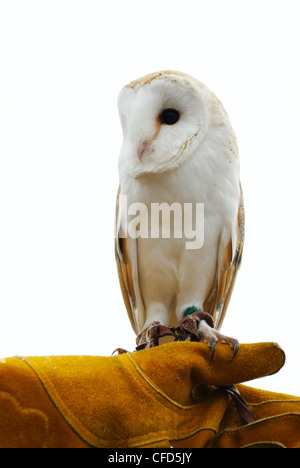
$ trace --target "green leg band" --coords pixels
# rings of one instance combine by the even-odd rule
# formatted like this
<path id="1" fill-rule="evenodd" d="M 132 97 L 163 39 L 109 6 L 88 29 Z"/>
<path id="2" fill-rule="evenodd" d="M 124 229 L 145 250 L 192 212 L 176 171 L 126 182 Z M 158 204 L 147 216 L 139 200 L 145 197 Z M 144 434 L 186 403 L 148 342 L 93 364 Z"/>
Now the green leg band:
<path id="1" fill-rule="evenodd" d="M 193 307 L 189 307 L 188 310 L 187 308 L 183 315 L 183 317 L 185 317 L 192 314 L 192 313 L 200 310 L 201 312 L 202 310 L 202 309 L 198 307 L 192 306 Z"/>

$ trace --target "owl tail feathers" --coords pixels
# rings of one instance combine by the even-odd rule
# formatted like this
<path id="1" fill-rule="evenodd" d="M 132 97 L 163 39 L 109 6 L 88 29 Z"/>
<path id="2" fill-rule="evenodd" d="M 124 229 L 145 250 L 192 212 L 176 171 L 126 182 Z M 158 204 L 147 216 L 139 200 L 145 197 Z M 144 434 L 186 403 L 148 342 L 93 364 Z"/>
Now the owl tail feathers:
<path id="1" fill-rule="evenodd" d="M 62 448 L 97 447 L 101 448 L 168 447 L 181 448 L 300 447 L 300 398 L 245 386 L 240 383 L 277 373 L 285 363 L 284 351 L 274 343 L 241 344 L 236 358 L 232 361 L 230 348 L 217 343 L 214 360 L 210 364 L 210 349 L 205 343 L 183 341 L 165 344 L 134 353 L 125 353 L 115 356 L 51 356 L 19 358 L 8 358 L 0 362 L 0 448 L 22 448 L 33 447 Z"/>

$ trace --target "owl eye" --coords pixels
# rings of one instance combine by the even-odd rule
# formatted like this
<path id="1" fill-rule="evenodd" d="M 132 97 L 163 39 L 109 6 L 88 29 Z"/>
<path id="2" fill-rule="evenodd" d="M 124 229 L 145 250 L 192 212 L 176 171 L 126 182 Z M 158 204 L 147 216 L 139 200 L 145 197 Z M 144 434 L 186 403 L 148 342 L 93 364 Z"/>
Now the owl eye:
<path id="1" fill-rule="evenodd" d="M 169 125 L 172 125 L 178 122 L 180 115 L 178 111 L 174 109 L 169 108 L 164 110 L 163 111 L 160 115 L 160 119 L 161 123 Z"/>

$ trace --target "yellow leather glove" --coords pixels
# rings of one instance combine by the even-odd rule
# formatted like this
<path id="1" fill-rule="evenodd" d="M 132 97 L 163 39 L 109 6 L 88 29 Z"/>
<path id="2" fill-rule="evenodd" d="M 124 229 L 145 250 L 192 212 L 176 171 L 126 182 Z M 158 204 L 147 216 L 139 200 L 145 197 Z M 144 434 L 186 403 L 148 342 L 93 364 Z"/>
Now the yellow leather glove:
<path id="1" fill-rule="evenodd" d="M 300 398 L 258 390 L 239 384 L 247 381 L 277 372 L 284 364 L 285 357 L 282 349 L 273 343 L 241 344 L 235 358 L 231 361 L 232 353 L 228 346 L 218 344 L 213 361 L 210 365 L 210 349 L 205 343 L 175 342 L 137 352 L 108 357 L 81 356 L 9 358 L 0 364 L 0 447 L 170 447 L 178 448 L 185 447 L 300 447 Z M 241 416 L 245 408 L 242 400 L 237 406 L 225 387 L 235 384 L 248 405 L 256 421 L 246 424 Z M 242 408 L 240 414 L 237 408 Z"/>

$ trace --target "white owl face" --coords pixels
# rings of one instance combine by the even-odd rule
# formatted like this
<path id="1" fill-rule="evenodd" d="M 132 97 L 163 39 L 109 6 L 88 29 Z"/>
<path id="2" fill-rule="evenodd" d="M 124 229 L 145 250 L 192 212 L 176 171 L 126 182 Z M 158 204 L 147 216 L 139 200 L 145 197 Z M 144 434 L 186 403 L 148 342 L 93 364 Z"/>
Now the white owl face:
<path id="1" fill-rule="evenodd" d="M 123 88 L 119 96 L 118 104 L 124 139 L 119 162 L 126 171 L 128 175 L 134 178 L 138 178 L 144 175 L 154 173 L 162 173 L 180 166 L 183 162 L 187 160 L 199 145 L 207 130 L 209 122 L 209 113 L 206 102 L 207 88 L 196 82 L 191 77 L 173 72 L 161 72 L 136 81 Z"/>

